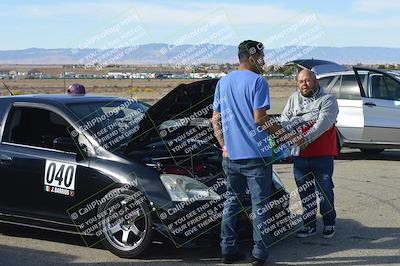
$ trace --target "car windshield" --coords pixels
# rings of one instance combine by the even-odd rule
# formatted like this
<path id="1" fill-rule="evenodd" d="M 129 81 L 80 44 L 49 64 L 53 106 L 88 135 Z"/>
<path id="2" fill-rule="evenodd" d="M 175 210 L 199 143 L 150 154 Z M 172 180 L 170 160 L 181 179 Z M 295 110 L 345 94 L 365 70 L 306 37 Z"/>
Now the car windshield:
<path id="1" fill-rule="evenodd" d="M 400 72 L 392 72 L 393 76 L 398 80 L 400 81 Z"/>
<path id="2" fill-rule="evenodd" d="M 140 121 L 144 118 L 149 106 L 135 100 L 128 99 L 124 100 L 123 99 L 110 102 L 103 101 L 95 102 L 86 102 L 69 104 L 68 107 L 77 117 L 79 121 L 79 127 L 80 131 L 89 133 L 99 144 L 101 146 L 110 151 L 123 150 L 130 140 L 134 133 L 138 131 Z"/>

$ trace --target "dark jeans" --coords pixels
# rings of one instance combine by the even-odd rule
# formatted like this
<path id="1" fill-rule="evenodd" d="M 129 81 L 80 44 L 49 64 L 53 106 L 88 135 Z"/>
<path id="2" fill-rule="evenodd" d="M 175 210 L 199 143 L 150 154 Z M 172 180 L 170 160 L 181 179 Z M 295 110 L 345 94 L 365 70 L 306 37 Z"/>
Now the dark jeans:
<path id="1" fill-rule="evenodd" d="M 316 227 L 317 197 L 319 198 L 320 212 L 323 218 L 324 225 L 335 225 L 336 214 L 334 206 L 334 194 L 333 190 L 334 186 L 332 179 L 334 162 L 333 156 L 322 156 L 318 157 L 309 157 L 305 158 L 299 157 L 294 157 L 294 175 L 297 186 L 299 190 L 300 198 L 302 199 L 303 213 L 303 222 L 305 226 Z"/>
<path id="2" fill-rule="evenodd" d="M 267 230 L 266 222 L 269 217 L 269 211 L 256 211 L 262 209 L 268 202 L 272 187 L 272 165 L 269 158 L 261 158 L 237 160 L 231 160 L 224 158 L 222 164 L 224 172 L 227 177 L 227 197 L 224 206 L 221 228 L 221 242 L 222 254 L 232 254 L 238 252 L 237 233 L 237 228 L 238 214 L 245 208 L 242 204 L 242 200 L 245 195 L 246 188 L 248 187 L 251 193 L 252 211 L 251 217 L 253 224 L 253 235 L 254 245 L 252 253 L 254 257 L 262 259 L 267 259 L 268 255 L 268 251 L 267 247 L 271 244 L 271 238 Z"/>

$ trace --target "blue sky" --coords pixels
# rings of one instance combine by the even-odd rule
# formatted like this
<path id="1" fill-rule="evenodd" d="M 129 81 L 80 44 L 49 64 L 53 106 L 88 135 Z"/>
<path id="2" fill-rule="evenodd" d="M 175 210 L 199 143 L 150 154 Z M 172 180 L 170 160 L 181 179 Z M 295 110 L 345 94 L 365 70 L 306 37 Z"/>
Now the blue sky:
<path id="1" fill-rule="evenodd" d="M 211 1 L 207 0 L 199 1 L 128 1 L 124 0 L 110 1 L 75 1 L 23 1 L 0 1 L 1 17 L 1 35 L 0 50 L 9 50 L 31 48 L 72 48 L 80 46 L 86 41 L 87 47 L 94 46 L 101 46 L 100 42 L 87 42 L 98 34 L 118 23 L 130 14 L 135 14 L 135 19 L 110 38 L 114 39 L 130 28 L 138 26 L 145 30 L 145 34 L 133 40 L 137 44 L 170 42 L 191 31 L 191 29 L 205 23 L 216 13 L 222 13 L 226 16 L 219 26 L 228 26 L 234 30 L 234 35 L 221 41 L 221 43 L 237 45 L 241 40 L 248 39 L 265 40 L 272 35 L 276 35 L 305 16 L 316 18 L 310 25 L 295 32 L 287 38 L 278 38 L 269 44 L 270 48 L 274 48 L 292 44 L 289 40 L 313 27 L 319 27 L 324 32 L 314 44 L 320 46 L 365 46 L 400 47 L 400 1 L 376 0 L 318 1 L 314 0 L 284 1 Z M 201 39 L 188 39 L 188 43 L 202 43 Z"/>

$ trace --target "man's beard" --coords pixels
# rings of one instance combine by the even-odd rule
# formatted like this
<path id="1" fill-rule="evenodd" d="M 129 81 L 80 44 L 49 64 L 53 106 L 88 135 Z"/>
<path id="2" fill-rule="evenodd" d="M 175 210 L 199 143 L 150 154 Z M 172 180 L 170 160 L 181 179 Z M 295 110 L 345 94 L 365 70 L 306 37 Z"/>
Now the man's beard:
<path id="1" fill-rule="evenodd" d="M 318 87 L 315 87 L 315 88 L 311 90 L 306 94 L 303 93 L 301 89 L 300 92 L 302 95 L 303 96 L 309 98 L 314 96 L 318 90 Z"/>

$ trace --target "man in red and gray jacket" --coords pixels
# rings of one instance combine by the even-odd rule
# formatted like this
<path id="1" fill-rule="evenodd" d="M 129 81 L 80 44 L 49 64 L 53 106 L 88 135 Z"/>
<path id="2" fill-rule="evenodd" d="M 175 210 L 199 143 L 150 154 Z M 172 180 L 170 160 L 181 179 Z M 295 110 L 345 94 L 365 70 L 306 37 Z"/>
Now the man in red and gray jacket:
<path id="1" fill-rule="evenodd" d="M 332 179 L 334 164 L 334 158 L 337 154 L 335 122 L 339 111 L 336 98 L 332 95 L 326 93 L 323 88 L 319 86 L 318 81 L 314 73 L 309 70 L 302 70 L 298 76 L 298 90 L 290 96 L 281 116 L 281 121 L 283 126 L 290 130 L 295 129 L 303 133 L 306 141 L 305 145 L 297 156 L 294 157 L 294 175 L 303 207 L 303 228 L 297 232 L 297 237 L 307 237 L 316 234 L 317 197 L 320 202 L 320 212 L 323 218 L 324 225 L 323 238 L 330 238 L 334 236 L 335 232 L 335 224 L 336 214 L 334 206 L 334 194 L 333 190 L 334 186 Z"/>

